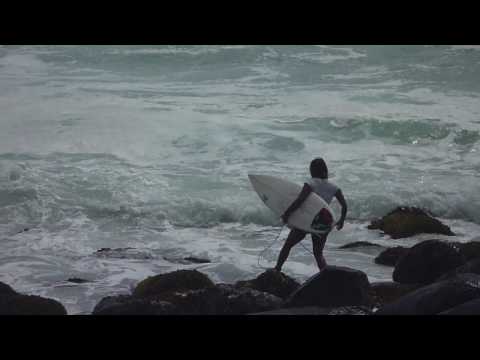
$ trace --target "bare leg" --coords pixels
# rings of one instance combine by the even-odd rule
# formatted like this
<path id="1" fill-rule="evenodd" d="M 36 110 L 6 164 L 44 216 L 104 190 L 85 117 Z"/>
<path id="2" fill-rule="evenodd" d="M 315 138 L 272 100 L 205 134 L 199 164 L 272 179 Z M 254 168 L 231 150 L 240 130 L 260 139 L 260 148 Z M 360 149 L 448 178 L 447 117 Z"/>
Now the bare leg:
<path id="1" fill-rule="evenodd" d="M 328 236 L 328 232 L 327 234 L 321 235 L 316 235 L 312 234 L 312 241 L 314 257 L 315 257 L 319 270 L 322 271 L 327 265 L 327 264 L 323 256 L 323 252 L 324 246 Z"/>
<path id="2" fill-rule="evenodd" d="M 304 231 L 297 229 L 292 229 L 289 234 L 287 239 L 280 252 L 279 255 L 275 268 L 277 271 L 281 271 L 281 269 L 284 263 L 288 257 L 290 252 L 291 248 L 297 244 L 302 240 L 305 238 L 306 234 Z"/>

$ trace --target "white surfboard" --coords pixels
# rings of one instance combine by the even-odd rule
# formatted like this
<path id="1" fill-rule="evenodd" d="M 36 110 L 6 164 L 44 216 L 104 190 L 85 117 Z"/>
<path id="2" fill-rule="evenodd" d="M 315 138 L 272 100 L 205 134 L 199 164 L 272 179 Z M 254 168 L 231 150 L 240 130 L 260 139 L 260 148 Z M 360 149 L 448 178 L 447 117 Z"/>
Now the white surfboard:
<path id="1" fill-rule="evenodd" d="M 266 175 L 259 175 L 249 174 L 248 176 L 254 189 L 265 204 L 269 208 L 279 217 L 283 214 L 292 203 L 296 200 L 302 189 L 302 186 L 280 178 Z M 289 227 L 294 227 L 310 233 L 315 233 L 320 234 L 325 233 L 325 229 L 312 228 L 312 223 L 319 212 L 322 208 L 326 208 L 334 218 L 334 214 L 326 202 L 316 193 L 312 192 L 296 211 L 292 213 L 288 220 Z"/>

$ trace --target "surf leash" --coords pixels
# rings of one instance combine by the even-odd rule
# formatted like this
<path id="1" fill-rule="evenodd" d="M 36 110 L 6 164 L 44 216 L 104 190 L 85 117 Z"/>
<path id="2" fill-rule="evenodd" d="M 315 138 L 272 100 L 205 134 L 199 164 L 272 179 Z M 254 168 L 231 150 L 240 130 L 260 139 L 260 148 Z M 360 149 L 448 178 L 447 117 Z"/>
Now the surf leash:
<path id="1" fill-rule="evenodd" d="M 282 234 L 284 227 L 285 229 L 286 224 L 282 224 L 284 225 L 281 227 L 279 232 L 276 237 L 259 255 L 257 259 L 257 266 L 262 269 L 266 270 L 270 269 L 269 268 L 261 266 L 260 261 L 262 257 L 262 255 L 276 243 L 280 237 L 281 233 Z"/>
<path id="2" fill-rule="evenodd" d="M 268 267 L 265 267 L 260 264 L 262 258 L 264 253 L 272 247 L 278 240 L 283 231 L 283 230 L 287 224 L 284 223 L 276 237 L 268 246 L 264 248 L 264 249 L 259 255 L 257 259 L 257 267 L 263 269 L 263 270 L 267 270 L 271 268 Z M 305 246 L 301 241 L 300 244 L 306 251 L 312 255 L 314 255 L 313 252 L 306 247 Z"/>

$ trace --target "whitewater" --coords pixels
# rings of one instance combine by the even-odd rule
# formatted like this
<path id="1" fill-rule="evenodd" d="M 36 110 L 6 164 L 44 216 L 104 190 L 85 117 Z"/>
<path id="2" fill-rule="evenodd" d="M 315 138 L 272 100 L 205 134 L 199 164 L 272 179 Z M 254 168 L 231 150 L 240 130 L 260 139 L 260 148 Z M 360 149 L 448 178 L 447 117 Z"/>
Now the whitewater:
<path id="1" fill-rule="evenodd" d="M 271 244 L 260 260 L 260 266 L 272 267 L 287 232 L 284 228 L 278 241 L 272 244 L 283 226 L 262 202 L 249 184 L 248 172 L 277 176 L 302 184 L 309 177 L 308 166 L 314 157 L 324 157 L 329 168 L 331 180 L 343 190 L 349 209 L 344 229 L 330 233 L 324 254 L 328 264 L 348 266 L 364 271 L 371 281 L 390 280 L 392 268 L 374 264 L 377 248 L 338 249 L 342 245 L 355 241 L 367 241 L 386 246 L 408 246 L 433 237 L 425 235 L 395 240 L 367 228 L 369 222 L 402 204 L 427 208 L 457 234 L 456 238 L 433 236 L 444 240 L 464 242 L 480 238 L 480 46 L 265 46 L 261 45 L 157 46 L 0 46 L 0 280 L 20 292 L 53 298 L 63 303 L 69 314 L 88 314 L 104 296 L 129 293 L 138 281 L 155 274 L 181 269 L 198 269 L 217 282 L 232 282 L 254 277 L 264 270 L 258 266 L 260 253 Z M 309 237 L 293 249 L 282 271 L 301 282 L 317 272 Z M 190 256 L 205 258 L 211 263 L 197 264 L 183 260 Z M 86 283 L 69 283 L 68 278 L 83 278 Z M 124 249 L 118 251 L 98 252 L 101 248 Z M 339 212 L 336 200 L 331 205 Z"/>

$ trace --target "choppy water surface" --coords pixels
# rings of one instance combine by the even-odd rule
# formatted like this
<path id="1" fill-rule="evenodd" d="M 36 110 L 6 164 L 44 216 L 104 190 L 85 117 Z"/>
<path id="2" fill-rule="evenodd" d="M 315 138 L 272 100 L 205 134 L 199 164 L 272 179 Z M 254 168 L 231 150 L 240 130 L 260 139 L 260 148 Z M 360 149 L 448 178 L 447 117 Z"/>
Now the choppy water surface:
<path id="1" fill-rule="evenodd" d="M 308 175 L 308 164 L 313 157 L 324 156 L 331 170 L 331 180 L 341 187 L 349 204 L 348 222 L 342 232 L 332 232 L 326 247 L 327 262 L 365 270 L 371 281 L 389 279 L 392 269 L 372 263 L 379 249 L 338 250 L 339 246 L 351 241 L 365 240 L 385 245 L 414 244 L 426 236 L 394 241 L 366 228 L 369 220 L 403 204 L 427 207 L 458 233 L 457 241 L 467 241 L 480 235 L 480 48 L 473 46 L 1 46 L 0 57 L 0 279 L 20 291 L 59 299 L 71 314 L 90 312 L 100 297 L 127 292 L 139 280 L 153 274 L 183 268 L 196 268 L 207 273 L 216 281 L 232 282 L 259 274 L 258 255 L 280 232 L 278 222 L 251 189 L 246 173 L 252 172 L 276 175 L 301 183 Z M 301 246 L 295 247 L 283 270 L 302 281 L 317 271 L 313 257 Z M 267 251 L 261 265 L 271 267 L 281 244 L 281 239 Z M 97 249 L 134 247 L 118 256 L 98 256 Z M 192 255 L 211 259 L 211 264 L 186 264 L 181 258 Z M 81 277 L 92 281 L 81 285 L 65 282 L 69 277 Z"/>

